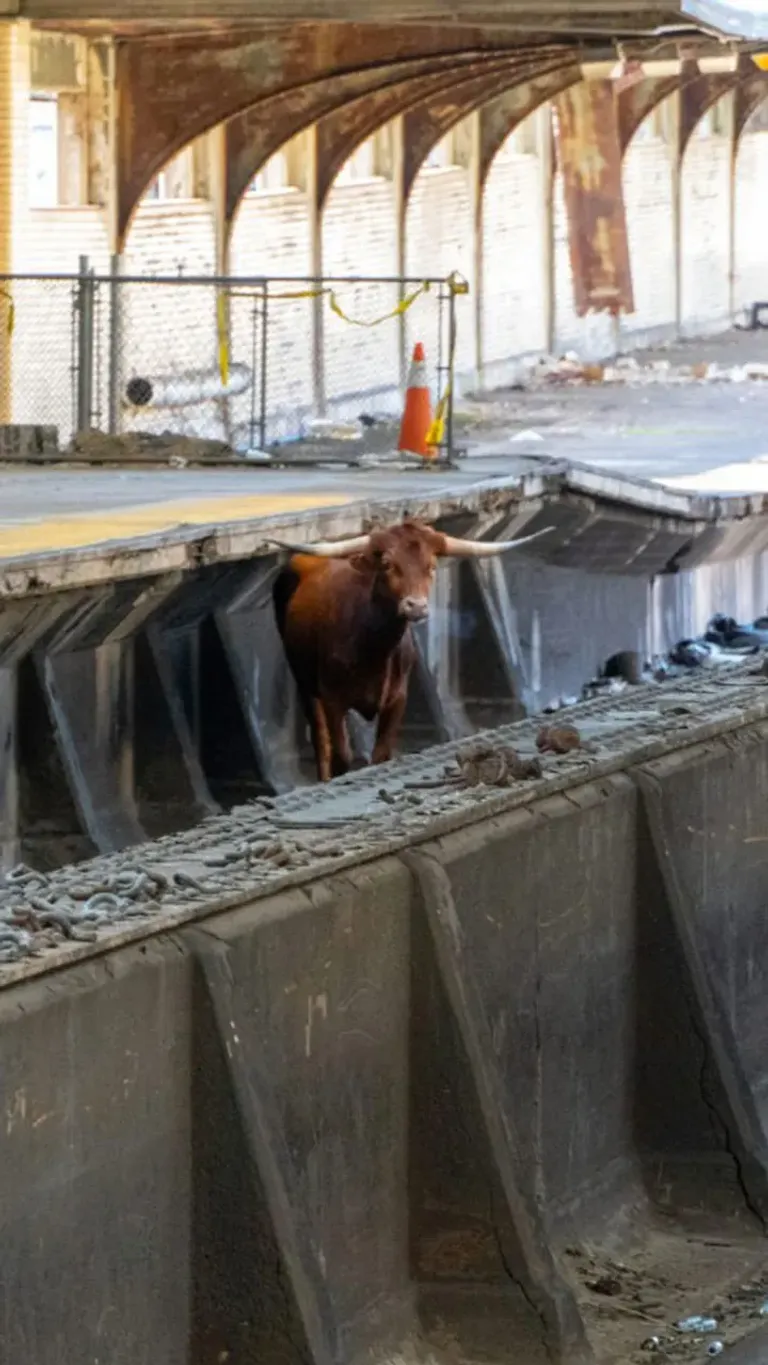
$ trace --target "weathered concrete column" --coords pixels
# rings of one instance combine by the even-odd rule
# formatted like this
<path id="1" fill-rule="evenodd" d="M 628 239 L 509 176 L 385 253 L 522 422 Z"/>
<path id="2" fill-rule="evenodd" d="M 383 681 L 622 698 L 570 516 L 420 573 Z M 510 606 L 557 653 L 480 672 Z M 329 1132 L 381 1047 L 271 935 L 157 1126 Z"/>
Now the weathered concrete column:
<path id="1" fill-rule="evenodd" d="M 28 135 L 28 104 L 30 85 L 29 50 L 29 25 L 25 20 L 0 24 L 0 275 L 9 274 L 16 268 L 28 202 L 27 185 L 28 168 L 26 150 Z M 8 326 L 11 294 L 7 285 L 0 281 L 0 383 L 0 421 L 12 421 L 12 390 L 13 386 L 12 339 Z"/>

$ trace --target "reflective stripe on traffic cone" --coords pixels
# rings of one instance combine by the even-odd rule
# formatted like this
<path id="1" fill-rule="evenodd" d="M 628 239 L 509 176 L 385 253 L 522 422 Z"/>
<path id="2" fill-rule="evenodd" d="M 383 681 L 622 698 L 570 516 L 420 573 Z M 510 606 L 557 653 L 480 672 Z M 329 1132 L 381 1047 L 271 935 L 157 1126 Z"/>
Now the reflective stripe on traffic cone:
<path id="1" fill-rule="evenodd" d="M 408 377 L 404 409 L 401 425 L 398 450 L 432 459 L 436 454 L 435 447 L 429 444 L 427 438 L 432 426 L 432 408 L 423 343 L 417 342 L 414 349 Z"/>

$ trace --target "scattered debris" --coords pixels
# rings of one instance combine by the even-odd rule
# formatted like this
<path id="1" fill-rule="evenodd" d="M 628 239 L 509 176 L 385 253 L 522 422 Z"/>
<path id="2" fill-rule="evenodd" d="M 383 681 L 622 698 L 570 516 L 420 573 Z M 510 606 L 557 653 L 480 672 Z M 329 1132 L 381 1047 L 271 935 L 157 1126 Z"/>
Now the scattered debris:
<path id="1" fill-rule="evenodd" d="M 620 1279 L 615 1275 L 605 1274 L 592 1281 L 588 1282 L 588 1288 L 597 1294 L 612 1297 L 620 1295 L 623 1287 Z"/>
<path id="2" fill-rule="evenodd" d="M 541 727 L 536 738 L 536 745 L 540 752 L 562 755 L 582 747 L 582 742 L 580 733 L 576 727 L 568 725 L 554 726 L 545 725 Z"/>
<path id="3" fill-rule="evenodd" d="M 114 463 L 169 464 L 177 468 L 185 468 L 191 464 L 230 462 L 241 459 L 225 441 L 183 435 L 169 431 L 157 434 L 132 430 L 121 434 L 110 434 L 93 429 L 75 434 L 65 452 L 73 460 L 83 460 L 101 463 Z"/>
<path id="4" fill-rule="evenodd" d="M 544 437 L 539 433 L 532 429 L 527 429 L 517 433 L 510 438 L 510 443 L 517 443 L 534 441 L 539 442 L 544 442 Z"/>
<path id="5" fill-rule="evenodd" d="M 542 777 L 541 763 L 536 757 L 524 758 L 511 746 L 481 743 L 474 745 L 469 745 L 457 754 L 456 761 L 460 777 L 467 786 L 484 785 L 498 787 L 511 786 L 515 781 Z"/>
<path id="6" fill-rule="evenodd" d="M 768 616 L 758 616 L 752 624 L 744 624 L 722 613 L 715 613 L 702 635 L 696 638 L 682 638 L 673 645 L 665 656 L 656 656 L 645 659 L 635 651 L 619 651 L 606 660 L 596 675 L 583 685 L 580 696 L 560 696 L 542 707 L 542 715 L 556 714 L 582 701 L 618 695 L 639 684 L 660 684 L 678 679 L 694 670 L 708 670 L 732 667 L 768 648 Z M 768 656 L 750 674 L 768 678 Z"/>
<path id="7" fill-rule="evenodd" d="M 598 363 L 582 360 L 572 350 L 558 357 L 552 356 L 540 357 L 523 367 L 523 371 L 517 382 L 517 387 L 524 389 L 547 387 L 593 385 L 636 385 L 710 383 L 738 383 L 768 380 L 768 363 L 756 360 L 728 366 L 712 361 L 701 360 L 675 366 L 667 359 L 653 359 L 642 362 L 632 355 L 619 355 L 609 363 Z"/>
<path id="8" fill-rule="evenodd" d="M 641 1349 L 650 1352 L 655 1352 L 660 1350 L 662 1345 L 661 1338 L 656 1334 L 645 1339 L 641 1344 Z"/>
<path id="9" fill-rule="evenodd" d="M 698 1315 L 695 1315 L 690 1317 L 680 1320 L 675 1324 L 678 1331 L 686 1333 L 690 1332 L 694 1333 L 705 1334 L 711 1333 L 717 1330 L 718 1323 L 715 1318 Z"/>

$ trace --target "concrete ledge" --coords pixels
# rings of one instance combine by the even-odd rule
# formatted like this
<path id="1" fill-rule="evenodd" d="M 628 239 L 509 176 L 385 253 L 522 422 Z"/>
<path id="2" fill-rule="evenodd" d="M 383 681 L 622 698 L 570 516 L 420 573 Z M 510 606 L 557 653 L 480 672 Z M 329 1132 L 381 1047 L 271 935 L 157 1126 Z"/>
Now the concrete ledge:
<path id="1" fill-rule="evenodd" d="M 651 1328 L 629 1312 L 605 1314 L 571 1253 L 587 1245 L 598 1266 L 620 1257 L 624 1275 L 647 1276 L 661 1305 L 660 1332 L 764 1266 L 765 1186 L 763 1067 L 766 1006 L 758 944 L 764 889 L 761 819 L 768 783 L 768 685 L 743 669 L 738 677 L 582 707 L 575 717 L 591 749 L 548 761 L 543 779 L 506 790 L 449 788 L 443 770 L 455 745 L 238 813 L 130 856 L 134 866 L 184 874 L 169 886 L 154 938 L 110 949 L 122 931 L 102 939 L 100 959 L 64 966 L 82 944 L 49 955 L 56 974 L 21 980 L 18 966 L 1 974 L 0 1051 L 6 1121 L 0 1132 L 0 1200 L 11 1281 L 0 1341 L 3 1358 L 26 1353 L 39 1365 L 86 1359 L 95 1342 L 116 1365 L 229 1360 L 278 1365 L 287 1350 L 315 1365 L 406 1359 L 452 1360 L 580 1364 L 632 1358 Z M 53 884 L 109 878 L 132 866 L 126 854 L 57 874 Z M 266 830 L 291 842 L 296 866 L 269 865 Z M 747 1310 L 727 1316 L 722 1330 L 729 1346 L 752 1327 Z M 523 753 L 535 727 L 525 721 L 500 733 Z M 725 984 L 725 1012 L 710 1005 Z M 722 868 L 708 850 L 724 846 Z"/>
<path id="2" fill-rule="evenodd" d="M 94 586 L 126 579 L 193 571 L 203 566 L 245 560 L 271 553 L 265 542 L 270 537 L 304 540 L 340 537 L 358 533 L 373 520 L 396 520 L 407 514 L 450 525 L 455 518 L 486 536 L 495 519 L 522 529 L 538 514 L 554 521 L 555 531 L 535 552 L 545 561 L 631 574 L 650 574 L 710 561 L 758 551 L 768 547 L 768 501 L 761 495 L 725 499 L 690 495 L 646 481 L 612 476 L 585 465 L 529 457 L 519 459 L 519 474 L 477 483 L 445 480 L 435 473 L 435 493 L 416 491 L 410 496 L 358 500 L 344 506 L 218 525 L 188 527 L 82 549 L 0 558 L 0 599 Z M 581 528 L 573 535 L 572 509 L 591 532 L 586 538 Z M 697 539 L 704 536 L 707 553 L 696 558 Z M 595 555 L 595 547 L 605 546 L 607 537 L 609 556 Z M 646 558 L 645 545 L 654 547 Z"/>

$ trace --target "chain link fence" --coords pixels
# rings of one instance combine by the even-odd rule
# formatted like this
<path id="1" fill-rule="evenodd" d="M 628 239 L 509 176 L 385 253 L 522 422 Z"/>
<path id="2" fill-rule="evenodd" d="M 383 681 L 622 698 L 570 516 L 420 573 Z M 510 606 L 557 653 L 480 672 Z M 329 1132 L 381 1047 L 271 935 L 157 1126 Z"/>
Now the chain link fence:
<path id="1" fill-rule="evenodd" d="M 439 405 L 449 446 L 452 427 L 452 357 L 466 287 L 458 278 L 429 280 L 385 277 L 285 278 L 142 277 L 95 275 L 84 258 L 79 276 L 0 276 L 0 401 L 6 421 L 56 424 L 62 447 L 80 431 L 168 433 L 227 441 L 240 454 L 304 438 L 323 419 L 327 430 L 337 423 L 399 415 L 410 353 L 416 339 L 425 343 L 433 402 Z"/>

